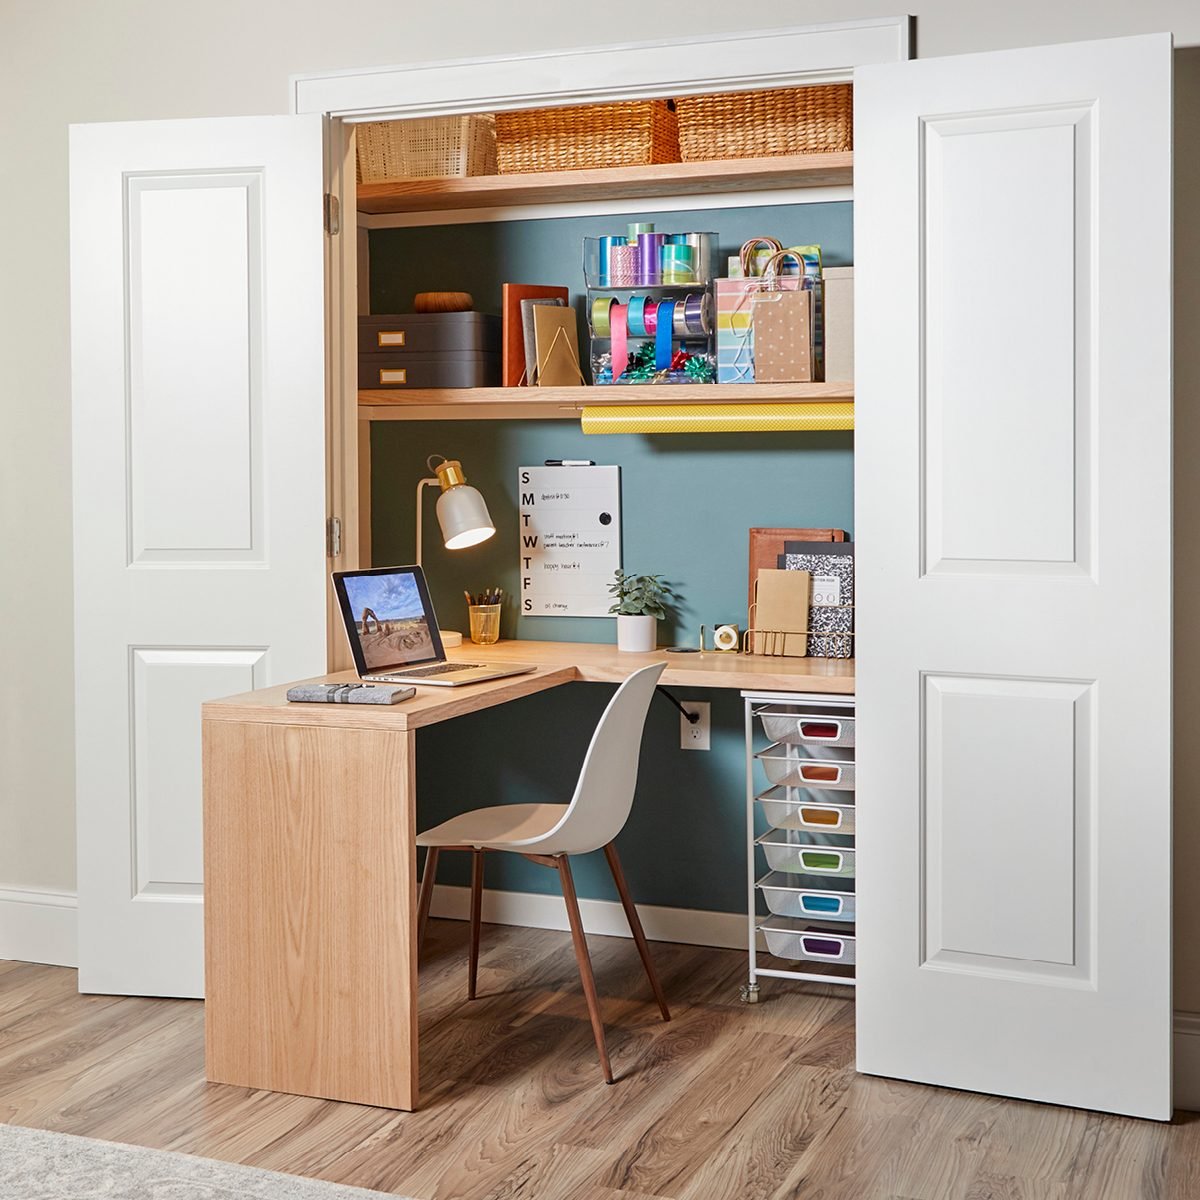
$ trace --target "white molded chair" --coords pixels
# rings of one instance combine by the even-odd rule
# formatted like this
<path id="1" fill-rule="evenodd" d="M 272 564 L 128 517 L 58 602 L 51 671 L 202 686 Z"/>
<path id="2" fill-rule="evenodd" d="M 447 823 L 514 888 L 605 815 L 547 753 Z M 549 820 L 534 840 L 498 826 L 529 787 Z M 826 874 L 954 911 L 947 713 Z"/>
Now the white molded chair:
<path id="1" fill-rule="evenodd" d="M 666 664 L 656 663 L 634 672 L 621 684 L 603 713 L 588 748 L 575 792 L 569 804 L 524 804 L 497 806 L 463 813 L 417 836 L 417 844 L 428 848 L 418 904 L 419 947 L 423 943 L 439 854 L 441 850 L 469 850 L 472 854 L 469 980 L 468 997 L 475 999 L 481 915 L 484 852 L 512 851 L 559 872 L 580 974 L 605 1081 L 613 1082 L 593 974 L 567 856 L 603 849 L 643 963 L 664 1020 L 671 1017 L 652 963 L 646 939 L 613 843 L 630 814 L 636 783 L 642 734 L 653 692 Z"/>

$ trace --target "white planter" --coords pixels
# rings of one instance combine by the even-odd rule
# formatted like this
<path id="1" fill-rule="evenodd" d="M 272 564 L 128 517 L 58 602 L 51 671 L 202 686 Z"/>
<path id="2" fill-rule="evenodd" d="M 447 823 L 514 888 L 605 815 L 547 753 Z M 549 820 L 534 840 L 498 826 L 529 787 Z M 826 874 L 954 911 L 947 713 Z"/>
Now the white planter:
<path id="1" fill-rule="evenodd" d="M 619 652 L 649 652 L 656 649 L 657 633 L 657 619 L 649 615 L 617 615 L 617 643 Z"/>

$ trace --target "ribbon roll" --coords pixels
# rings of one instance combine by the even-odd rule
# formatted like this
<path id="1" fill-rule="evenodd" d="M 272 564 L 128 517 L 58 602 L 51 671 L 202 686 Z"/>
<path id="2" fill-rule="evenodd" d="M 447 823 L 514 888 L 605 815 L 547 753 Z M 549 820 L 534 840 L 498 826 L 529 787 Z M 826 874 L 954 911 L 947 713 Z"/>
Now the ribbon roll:
<path id="1" fill-rule="evenodd" d="M 645 233 L 652 233 L 655 229 L 654 223 L 650 222 L 635 222 L 627 224 L 627 240 L 629 244 L 636 244 L 639 235 Z"/>
<path id="2" fill-rule="evenodd" d="M 693 264 L 696 282 L 706 285 L 712 276 L 712 261 L 713 251 L 716 241 L 716 234 L 704 232 L 686 234 L 686 244 L 693 248 Z"/>
<path id="3" fill-rule="evenodd" d="M 674 331 L 675 337 L 681 339 L 687 337 L 689 332 L 686 317 L 686 303 L 681 303 L 676 306 L 674 313 Z"/>
<path id="4" fill-rule="evenodd" d="M 608 286 L 611 275 L 611 257 L 613 249 L 626 244 L 626 238 L 614 236 L 602 236 L 597 239 L 598 280 L 599 286 Z"/>
<path id="5" fill-rule="evenodd" d="M 664 300 L 657 305 L 657 332 L 655 340 L 655 366 L 658 371 L 669 370 L 672 358 L 673 340 L 672 340 L 675 300 Z"/>
<path id="6" fill-rule="evenodd" d="M 611 332 L 611 359 L 612 381 L 615 385 L 628 367 L 628 308 L 620 303 L 614 303 L 609 311 Z"/>
<path id="7" fill-rule="evenodd" d="M 637 268 L 637 246 L 628 244 L 611 246 L 609 253 L 609 284 L 614 287 L 626 287 L 636 284 Z"/>
<path id="8" fill-rule="evenodd" d="M 692 246 L 684 244 L 667 244 L 662 247 L 661 260 L 661 283 L 673 285 L 695 283 L 694 251 Z"/>
<path id="9" fill-rule="evenodd" d="M 650 332 L 647 326 L 645 317 L 647 304 L 647 297 L 639 295 L 630 296 L 628 304 L 628 332 L 631 337 L 648 337 Z"/>
<path id="10" fill-rule="evenodd" d="M 659 284 L 661 276 L 661 253 L 665 238 L 664 234 L 652 232 L 643 232 L 638 234 L 637 245 L 639 282 L 644 286 L 654 286 Z"/>
<path id="11" fill-rule="evenodd" d="M 707 335 L 711 329 L 711 301 L 708 293 L 693 293 L 686 296 L 684 305 L 686 325 L 688 334 L 696 336 Z"/>
<path id="12" fill-rule="evenodd" d="M 647 338 L 653 338 L 657 336 L 658 320 L 658 310 L 653 300 L 647 297 L 644 309 L 643 321 Z"/>
<path id="13" fill-rule="evenodd" d="M 611 333 L 611 308 L 615 301 L 612 297 L 600 297 L 593 299 L 592 303 L 591 320 L 593 335 L 598 338 L 608 338 Z"/>

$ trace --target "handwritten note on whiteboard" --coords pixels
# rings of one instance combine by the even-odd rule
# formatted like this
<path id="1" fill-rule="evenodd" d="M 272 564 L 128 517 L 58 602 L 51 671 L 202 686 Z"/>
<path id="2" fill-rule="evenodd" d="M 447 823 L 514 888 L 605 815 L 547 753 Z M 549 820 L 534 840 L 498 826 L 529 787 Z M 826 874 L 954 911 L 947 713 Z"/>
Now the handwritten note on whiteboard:
<path id="1" fill-rule="evenodd" d="M 614 466 L 519 467 L 519 494 L 521 614 L 532 616 L 606 616 L 613 600 L 607 590 L 620 563 L 620 467 Z"/>

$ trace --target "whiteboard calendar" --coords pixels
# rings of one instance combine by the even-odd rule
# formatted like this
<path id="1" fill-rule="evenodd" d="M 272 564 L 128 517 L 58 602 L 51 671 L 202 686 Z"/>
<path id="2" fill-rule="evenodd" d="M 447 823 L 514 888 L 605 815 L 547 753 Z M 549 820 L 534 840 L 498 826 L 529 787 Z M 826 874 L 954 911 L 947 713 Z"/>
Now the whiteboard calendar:
<path id="1" fill-rule="evenodd" d="M 519 468 L 520 586 L 522 616 L 607 616 L 613 600 L 607 590 L 621 561 L 620 467 L 614 466 L 541 466 Z"/>

